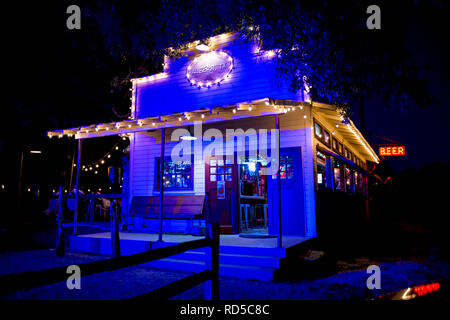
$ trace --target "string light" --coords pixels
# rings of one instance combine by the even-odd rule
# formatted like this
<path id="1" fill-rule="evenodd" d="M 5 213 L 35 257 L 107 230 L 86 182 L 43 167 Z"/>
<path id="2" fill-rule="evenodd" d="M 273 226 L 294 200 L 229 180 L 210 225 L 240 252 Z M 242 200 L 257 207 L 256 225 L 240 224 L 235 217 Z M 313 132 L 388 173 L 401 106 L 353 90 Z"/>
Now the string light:
<path id="1" fill-rule="evenodd" d="M 231 56 L 224 52 L 223 51 L 219 52 L 211 51 L 213 52 L 206 53 L 201 55 L 193 60 L 193 62 L 188 66 L 186 74 L 186 77 L 191 84 L 192 85 L 200 87 L 207 86 L 205 87 L 210 87 L 214 84 L 218 84 L 224 80 L 225 78 L 229 78 L 230 76 L 230 72 L 232 71 L 233 67 L 233 60 Z M 191 79 L 192 75 L 191 74 L 192 65 L 196 63 L 199 59 L 200 58 L 205 58 L 207 59 L 212 57 L 213 58 L 218 58 L 227 59 L 228 63 L 229 63 L 228 68 L 223 74 L 221 78 L 216 78 L 215 80 L 206 82 L 207 83 L 199 82 L 194 81 L 196 80 Z"/>

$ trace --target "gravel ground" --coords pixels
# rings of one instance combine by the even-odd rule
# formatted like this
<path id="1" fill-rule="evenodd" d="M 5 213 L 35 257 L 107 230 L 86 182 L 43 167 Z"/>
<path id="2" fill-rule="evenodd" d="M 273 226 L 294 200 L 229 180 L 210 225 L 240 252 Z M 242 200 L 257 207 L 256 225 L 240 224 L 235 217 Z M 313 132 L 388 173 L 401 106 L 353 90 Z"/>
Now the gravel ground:
<path id="1" fill-rule="evenodd" d="M 355 299 L 359 300 L 367 298 L 372 294 L 366 288 L 366 281 L 368 276 L 365 270 L 365 266 L 373 261 L 363 258 L 351 263 L 340 261 L 341 270 L 347 270 L 322 279 L 310 280 L 276 282 L 244 280 L 225 277 L 220 278 L 220 289 L 221 299 L 228 300 L 276 300 L 331 299 L 335 300 L 346 299 Z M 3 297 L 2 299 L 48 300 L 125 299 L 142 294 L 189 275 L 190 273 L 162 271 L 140 265 L 115 271 L 88 276 L 82 278 L 81 290 L 68 290 L 64 282 L 20 292 Z M 421 262 L 403 261 L 384 262 L 379 265 L 381 269 L 381 289 L 373 293 L 377 295 L 405 288 L 413 284 L 419 284 L 449 278 L 450 270 L 448 262 L 433 256 Z M 16 252 L 9 252 L 0 254 L 0 275 L 4 275 L 19 272 L 42 269 L 97 260 L 107 258 L 103 256 L 71 253 L 64 257 L 56 257 L 54 250 L 45 249 Z M 203 285 L 198 285 L 173 299 L 196 300 L 203 299 Z"/>

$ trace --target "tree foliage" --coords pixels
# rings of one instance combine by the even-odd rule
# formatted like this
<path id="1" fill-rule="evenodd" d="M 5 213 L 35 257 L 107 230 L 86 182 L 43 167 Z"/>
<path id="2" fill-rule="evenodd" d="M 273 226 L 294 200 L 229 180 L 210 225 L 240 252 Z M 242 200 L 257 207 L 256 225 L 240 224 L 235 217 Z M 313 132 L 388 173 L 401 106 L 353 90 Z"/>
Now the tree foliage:
<path id="1" fill-rule="evenodd" d="M 248 40 L 259 40 L 263 50 L 276 50 L 278 73 L 290 81 L 292 90 L 302 89 L 306 81 L 311 86 L 312 99 L 344 105 L 359 98 L 374 95 L 384 97 L 384 102 L 405 107 L 412 103 L 426 106 L 430 101 L 425 82 L 420 79 L 417 68 L 411 60 L 407 49 L 403 13 L 404 8 L 416 5 L 411 1 L 404 1 L 395 7 L 388 3 L 381 4 L 382 26 L 381 30 L 369 30 L 366 26 L 368 2 L 360 0 L 346 6 L 337 1 L 312 1 L 278 0 L 270 2 L 254 0 L 178 0 L 170 1 L 164 0 L 160 2 L 148 1 L 130 4 L 119 1 L 97 1 L 90 9 L 90 17 L 101 33 L 103 45 L 108 49 L 111 56 L 119 62 L 128 62 L 128 72 L 116 75 L 122 80 L 160 71 L 162 55 L 168 53 L 165 49 L 171 46 L 178 54 L 186 43 L 196 40 L 205 40 L 209 37 L 226 32 L 239 32 Z"/>

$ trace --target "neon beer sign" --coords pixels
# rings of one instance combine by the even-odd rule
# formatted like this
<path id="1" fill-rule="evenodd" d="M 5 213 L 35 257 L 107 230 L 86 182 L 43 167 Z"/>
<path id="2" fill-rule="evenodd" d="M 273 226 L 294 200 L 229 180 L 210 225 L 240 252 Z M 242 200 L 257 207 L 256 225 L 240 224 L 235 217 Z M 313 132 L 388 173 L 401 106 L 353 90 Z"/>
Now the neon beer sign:
<path id="1" fill-rule="evenodd" d="M 403 146 L 389 146 L 387 147 L 379 147 L 379 155 L 382 156 L 405 156 L 405 147 Z"/>

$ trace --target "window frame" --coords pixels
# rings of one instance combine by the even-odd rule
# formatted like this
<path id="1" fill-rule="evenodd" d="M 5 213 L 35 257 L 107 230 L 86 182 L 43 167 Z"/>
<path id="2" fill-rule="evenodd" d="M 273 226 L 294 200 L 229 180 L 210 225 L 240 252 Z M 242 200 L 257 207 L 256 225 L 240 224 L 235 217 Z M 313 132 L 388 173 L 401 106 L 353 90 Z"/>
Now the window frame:
<path id="1" fill-rule="evenodd" d="M 334 137 L 332 137 L 332 150 L 336 151 L 334 152 L 339 152 L 339 141 Z M 336 147 L 334 146 L 334 142 L 336 142 Z"/>
<path id="2" fill-rule="evenodd" d="M 193 155 L 191 155 L 191 160 L 190 158 L 191 165 L 191 169 L 189 173 L 179 173 L 175 172 L 174 174 L 165 174 L 163 173 L 164 176 L 175 175 L 188 175 L 192 178 L 190 178 L 190 182 L 188 187 L 170 187 L 164 186 L 164 190 L 171 191 L 189 191 L 194 190 L 194 172 Z M 160 164 L 160 158 L 162 157 L 156 157 L 155 160 L 155 188 L 154 190 L 158 192 L 160 191 L 160 175 L 159 177 L 160 172 L 159 168 Z M 164 159 L 164 163 L 169 162 L 173 162 L 170 156 L 165 156 Z"/>
<path id="3" fill-rule="evenodd" d="M 329 147 L 332 147 L 332 137 L 329 130 L 326 129 L 325 126 L 324 126 L 314 118 L 313 119 L 313 129 L 315 138 L 321 142 L 325 145 Z M 318 136 L 316 132 L 316 126 L 319 126 L 322 136 L 323 137 Z M 328 134 L 329 140 L 330 141 L 326 142 L 325 137 L 325 132 Z"/>

